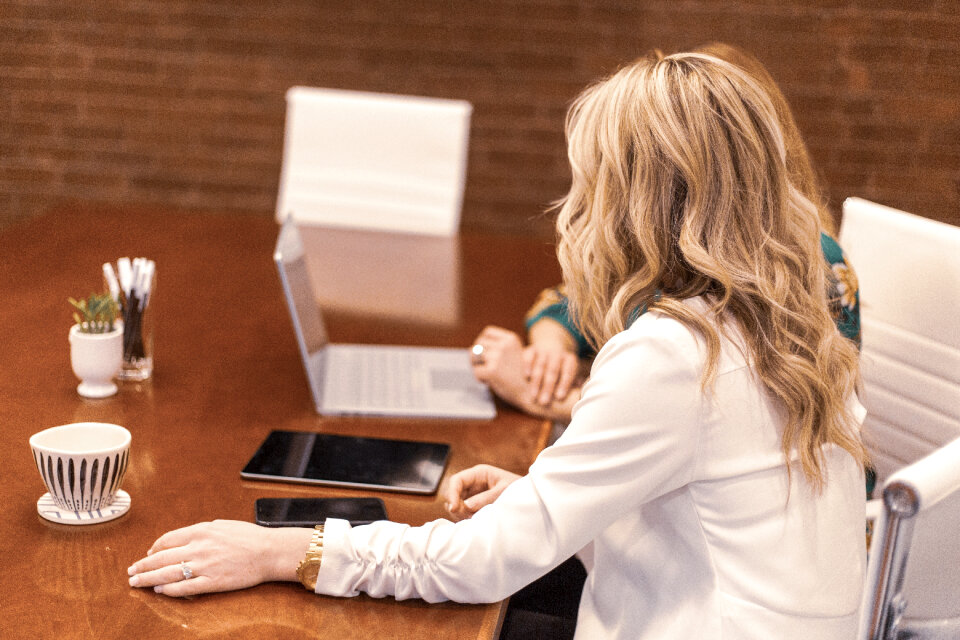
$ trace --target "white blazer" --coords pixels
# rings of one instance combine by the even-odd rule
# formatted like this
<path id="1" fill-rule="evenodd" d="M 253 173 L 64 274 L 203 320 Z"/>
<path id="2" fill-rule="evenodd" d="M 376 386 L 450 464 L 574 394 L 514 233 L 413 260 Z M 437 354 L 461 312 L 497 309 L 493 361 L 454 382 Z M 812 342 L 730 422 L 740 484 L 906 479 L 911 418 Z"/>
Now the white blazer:
<path id="1" fill-rule="evenodd" d="M 827 485 L 820 495 L 807 486 L 798 463 L 792 464 L 792 485 L 780 447 L 782 412 L 754 377 L 737 346 L 725 338 L 715 386 L 706 392 L 700 389 L 705 357 L 699 340 L 679 322 L 652 310 L 602 347 L 567 430 L 497 501 L 461 523 L 439 520 L 417 527 L 385 522 L 351 529 L 345 521 L 328 520 L 316 593 L 344 596 L 365 592 L 372 596 L 418 597 L 430 601 L 490 602 L 507 597 L 592 542 L 594 558 L 581 601 L 576 634 L 577 639 L 846 639 L 855 634 L 865 567 L 864 478 L 856 462 L 840 448 L 825 449 Z M 864 409 L 851 397 L 851 408 L 861 421 Z M 688 302 L 705 310 L 702 300 Z"/>

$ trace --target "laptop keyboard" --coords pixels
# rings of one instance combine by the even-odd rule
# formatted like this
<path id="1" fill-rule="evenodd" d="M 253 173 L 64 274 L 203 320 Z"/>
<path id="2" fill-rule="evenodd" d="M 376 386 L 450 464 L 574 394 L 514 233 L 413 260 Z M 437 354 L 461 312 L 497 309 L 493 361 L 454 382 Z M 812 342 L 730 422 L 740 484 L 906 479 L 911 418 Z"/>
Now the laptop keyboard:
<path id="1" fill-rule="evenodd" d="M 358 349 L 338 349 L 332 353 L 327 365 L 330 376 L 328 392 L 337 398 L 337 404 L 351 405 L 359 407 L 406 408 L 423 401 L 424 374 L 416 356 L 401 350 L 356 348 Z"/>

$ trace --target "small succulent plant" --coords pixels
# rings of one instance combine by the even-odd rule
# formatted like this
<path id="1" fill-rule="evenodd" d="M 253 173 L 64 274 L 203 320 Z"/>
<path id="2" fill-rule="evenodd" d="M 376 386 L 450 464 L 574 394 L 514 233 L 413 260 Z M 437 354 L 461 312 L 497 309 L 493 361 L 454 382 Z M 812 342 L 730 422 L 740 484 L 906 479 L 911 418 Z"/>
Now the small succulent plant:
<path id="1" fill-rule="evenodd" d="M 87 299 L 76 300 L 72 298 L 67 299 L 76 310 L 72 315 L 81 332 L 94 334 L 107 333 L 113 330 L 119 314 L 119 308 L 113 297 L 108 293 L 96 294 L 92 292 Z"/>

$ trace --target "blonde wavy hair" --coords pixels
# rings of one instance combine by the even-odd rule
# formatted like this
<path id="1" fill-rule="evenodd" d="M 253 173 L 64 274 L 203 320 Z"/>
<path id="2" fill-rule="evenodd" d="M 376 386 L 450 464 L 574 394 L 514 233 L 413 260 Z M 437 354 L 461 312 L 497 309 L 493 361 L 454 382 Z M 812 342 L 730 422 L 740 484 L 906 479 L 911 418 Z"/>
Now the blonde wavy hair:
<path id="1" fill-rule="evenodd" d="M 824 232 L 833 237 L 836 233 L 836 223 L 827 205 L 826 199 L 820 187 L 820 182 L 811 160 L 807 148 L 788 102 L 777 83 L 764 65 L 755 57 L 743 50 L 723 42 L 713 42 L 696 48 L 695 52 L 710 55 L 735 65 L 746 71 L 765 90 L 772 102 L 783 134 L 788 175 L 793 185 L 816 207 L 819 220 Z"/>
<path id="2" fill-rule="evenodd" d="M 819 490 L 824 480 L 822 449 L 826 443 L 836 443 L 864 465 L 867 455 L 845 402 L 860 380 L 857 347 L 839 333 L 830 312 L 827 295 L 829 271 L 820 246 L 819 208 L 792 183 L 786 163 L 786 144 L 775 105 L 761 83 L 743 68 L 702 52 L 642 58 L 585 91 L 575 100 L 567 116 L 568 154 L 572 172 L 571 188 L 560 204 L 558 253 L 571 306 L 571 316 L 587 339 L 597 348 L 626 328 L 639 310 L 655 309 L 676 319 L 703 337 L 706 347 L 706 365 L 701 385 L 707 390 L 715 380 L 724 317 L 740 327 L 752 367 L 768 390 L 782 402 L 786 417 L 781 446 L 788 460 L 795 450 L 806 478 Z M 710 303 L 710 311 L 703 316 L 682 302 L 699 295 Z"/>

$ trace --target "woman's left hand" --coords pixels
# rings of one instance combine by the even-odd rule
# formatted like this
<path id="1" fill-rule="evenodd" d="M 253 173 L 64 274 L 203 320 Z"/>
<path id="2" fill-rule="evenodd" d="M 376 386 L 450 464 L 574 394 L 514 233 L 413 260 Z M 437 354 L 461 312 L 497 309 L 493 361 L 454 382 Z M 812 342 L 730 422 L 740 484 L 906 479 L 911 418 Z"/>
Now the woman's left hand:
<path id="1" fill-rule="evenodd" d="M 472 517 L 480 508 L 494 502 L 510 484 L 522 476 L 490 465 L 480 464 L 461 471 L 453 475 L 443 491 L 446 509 L 456 521 Z"/>
<path id="2" fill-rule="evenodd" d="M 147 552 L 147 556 L 136 562 L 128 569 L 129 584 L 134 587 L 152 587 L 157 593 L 177 597 L 247 588 L 267 581 L 296 580 L 296 567 L 305 554 L 312 534 L 309 528 L 267 528 L 245 522 L 218 520 L 193 525 L 166 533 L 157 540 Z"/>

